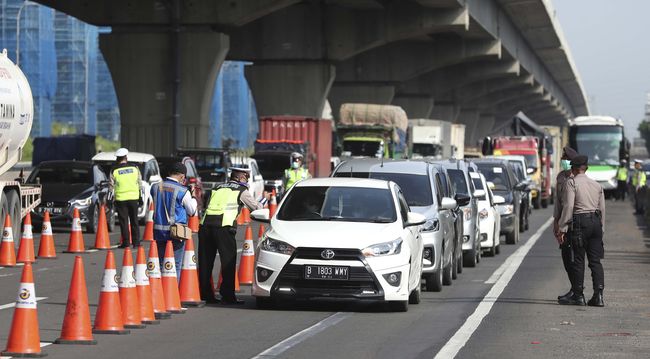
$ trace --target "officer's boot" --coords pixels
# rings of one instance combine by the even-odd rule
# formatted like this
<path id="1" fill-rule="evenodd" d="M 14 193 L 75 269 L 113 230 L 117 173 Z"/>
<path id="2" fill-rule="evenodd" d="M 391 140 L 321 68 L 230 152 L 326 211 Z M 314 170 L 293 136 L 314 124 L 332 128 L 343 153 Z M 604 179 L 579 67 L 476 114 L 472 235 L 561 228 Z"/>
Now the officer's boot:
<path id="1" fill-rule="evenodd" d="M 592 297 L 588 302 L 589 307 L 590 306 L 599 307 L 604 307 L 603 292 L 603 287 L 599 287 L 599 288 L 594 289 L 594 293 Z"/>
<path id="2" fill-rule="evenodd" d="M 571 297 L 572 297 L 574 293 L 572 289 L 571 288 L 568 292 L 562 295 L 558 296 L 558 300 L 567 300 Z"/>
<path id="3" fill-rule="evenodd" d="M 565 296 L 558 298 L 558 303 L 561 305 L 573 305 L 584 306 L 586 305 L 584 296 L 581 290 L 579 294 L 577 291 L 572 289 L 570 292 L 571 295 L 568 295 L 569 293 Z"/>

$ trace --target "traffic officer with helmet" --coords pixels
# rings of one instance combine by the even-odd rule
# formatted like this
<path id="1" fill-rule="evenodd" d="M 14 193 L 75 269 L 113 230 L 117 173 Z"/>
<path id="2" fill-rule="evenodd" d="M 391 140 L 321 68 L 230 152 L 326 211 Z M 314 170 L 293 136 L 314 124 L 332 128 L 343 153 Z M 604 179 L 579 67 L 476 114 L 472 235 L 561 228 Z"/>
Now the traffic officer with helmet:
<path id="1" fill-rule="evenodd" d="M 627 191 L 628 171 L 627 162 L 624 158 L 620 162 L 620 166 L 617 171 L 616 177 L 617 181 L 617 199 L 624 201 L 625 199 L 625 195 Z"/>
<path id="2" fill-rule="evenodd" d="M 130 237 L 134 248 L 140 245 L 138 215 L 138 208 L 142 201 L 141 195 L 142 189 L 142 177 L 138 167 L 128 163 L 128 150 L 125 148 L 120 148 L 115 152 L 117 165 L 111 170 L 110 177 L 110 185 L 114 192 L 114 203 L 118 216 L 121 232 L 121 236 L 123 240 L 119 247 L 124 248 L 128 247 Z M 129 221 L 131 230 L 129 233 Z"/>
<path id="3" fill-rule="evenodd" d="M 283 181 L 284 191 L 285 193 L 297 182 L 304 179 L 310 178 L 311 176 L 308 170 L 303 167 L 304 162 L 304 158 L 302 154 L 297 152 L 291 153 L 291 168 L 285 170 Z"/>
<path id="4" fill-rule="evenodd" d="M 231 174 L 230 179 L 227 183 L 216 186 L 211 192 L 206 201 L 205 211 L 199 232 L 199 278 L 201 298 L 208 303 L 220 303 L 225 305 L 240 304 L 244 302 L 236 298 L 235 293 L 236 257 L 237 253 L 236 242 L 237 225 L 236 221 L 237 217 L 244 205 L 251 210 L 263 209 L 263 204 L 255 200 L 248 188 L 248 182 L 250 175 L 250 169 L 231 167 Z M 217 300 L 214 296 L 212 285 L 210 281 L 217 252 L 219 252 L 221 264 L 222 282 L 220 289 L 221 299 Z M 263 197 L 262 202 L 267 200 Z"/>
<path id="5" fill-rule="evenodd" d="M 570 161 L 579 155 L 575 150 L 568 146 L 563 148 L 561 160 L 561 166 L 562 170 L 556 177 L 555 201 L 553 219 L 553 229 L 556 240 L 560 235 L 559 226 L 559 222 L 563 208 L 562 201 L 564 190 L 564 186 L 567 180 L 573 176 L 571 169 Z M 573 284 L 571 273 L 571 248 L 566 244 L 560 246 L 563 264 L 569 278 L 571 285 Z M 570 297 L 573 293 L 570 288 L 568 293 L 557 297 L 559 298 L 566 297 Z"/>
<path id="6" fill-rule="evenodd" d="M 635 168 L 631 181 L 634 192 L 635 208 L 635 214 L 644 214 L 644 199 L 646 183 L 646 175 L 642 168 L 642 160 L 635 160 L 634 168 Z"/>
<path id="7" fill-rule="evenodd" d="M 560 232 L 558 240 L 561 246 L 567 242 L 571 249 L 572 296 L 558 298 L 559 304 L 570 305 L 586 305 L 583 293 L 584 273 L 584 259 L 586 254 L 591 272 L 594 292 L 587 305 L 600 307 L 604 306 L 603 298 L 604 280 L 604 271 L 600 261 L 604 256 L 603 235 L 605 228 L 605 205 L 604 192 L 600 184 L 588 177 L 585 173 L 588 168 L 588 160 L 586 156 L 579 155 L 572 160 L 571 164 L 573 176 L 566 181 L 562 201 L 563 206 L 561 216 L 559 220 Z"/>

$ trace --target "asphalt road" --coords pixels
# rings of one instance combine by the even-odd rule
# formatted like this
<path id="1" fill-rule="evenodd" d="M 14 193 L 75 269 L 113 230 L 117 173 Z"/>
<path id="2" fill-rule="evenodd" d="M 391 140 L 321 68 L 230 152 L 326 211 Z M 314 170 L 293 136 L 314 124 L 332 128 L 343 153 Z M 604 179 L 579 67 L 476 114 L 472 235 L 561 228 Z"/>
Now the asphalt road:
<path id="1" fill-rule="evenodd" d="M 119 358 L 124 357 L 155 358 L 182 357 L 205 358 L 251 358 L 257 356 L 267 358 L 427 358 L 483 358 L 487 357 L 514 358 L 528 357 L 545 358 L 569 355 L 576 357 L 647 357 L 650 352 L 650 285 L 650 235 L 640 217 L 634 218 L 629 203 L 608 202 L 605 270 L 606 276 L 605 308 L 565 307 L 556 304 L 556 296 L 566 291 L 568 285 L 555 242 L 548 227 L 551 209 L 533 211 L 530 229 L 518 245 L 506 245 L 502 239 L 501 254 L 493 258 L 484 257 L 477 268 L 465 268 L 459 279 L 439 293 L 422 292 L 422 303 L 410 306 L 407 313 L 391 313 L 382 305 L 332 301 L 300 302 L 269 310 L 256 310 L 249 286 L 242 286 L 240 297 L 247 301 L 242 307 L 211 306 L 189 309 L 186 313 L 122 336 L 94 335 L 99 344 L 92 346 L 48 345 L 42 349 L 53 358 Z M 60 334 L 74 255 L 61 253 L 67 245 L 68 229 L 55 229 L 58 260 L 39 260 L 34 266 L 37 297 L 47 297 L 38 303 L 41 342 L 52 343 Z M 83 254 L 92 316 L 96 309 L 105 255 L 102 251 Z M 0 308 L 15 301 L 21 268 L 0 268 Z M 0 309 L 0 345 L 5 346 L 12 317 L 13 308 Z M 84 235 L 86 247 L 91 248 L 95 237 Z M 589 269 L 586 273 L 587 295 L 591 295 Z M 239 230 L 239 244 L 241 248 L 244 230 Z M 120 267 L 122 254 L 116 251 L 116 258 Z M 112 243 L 117 243 L 119 235 L 112 233 Z"/>

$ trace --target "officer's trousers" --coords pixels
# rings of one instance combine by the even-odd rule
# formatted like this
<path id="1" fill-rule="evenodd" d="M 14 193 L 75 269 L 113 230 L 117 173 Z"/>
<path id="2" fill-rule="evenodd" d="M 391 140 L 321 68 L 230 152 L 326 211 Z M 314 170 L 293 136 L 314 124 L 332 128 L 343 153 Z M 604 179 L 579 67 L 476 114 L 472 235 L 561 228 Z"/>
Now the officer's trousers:
<path id="1" fill-rule="evenodd" d="M 600 261 L 604 256 L 603 237 L 601 221 L 593 212 L 586 214 L 577 214 L 573 217 L 578 217 L 580 224 L 579 230 L 581 231 L 583 245 L 579 246 L 577 243 L 573 243 L 574 256 L 574 260 L 571 266 L 573 278 L 573 291 L 578 294 L 582 294 L 584 285 L 584 271 L 585 267 L 584 260 L 586 254 L 591 272 L 593 289 L 604 289 L 604 273 L 602 265 Z"/>
<path id="2" fill-rule="evenodd" d="M 572 248 L 568 245 L 561 245 L 561 252 L 563 264 L 572 288 L 574 287 L 574 283 L 572 265 L 572 257 L 573 253 L 572 252 Z"/>
<path id="3" fill-rule="evenodd" d="M 232 301 L 236 299 L 235 292 L 236 258 L 237 254 L 236 239 L 236 228 L 231 226 L 223 227 L 208 225 L 201 225 L 199 232 L 198 261 L 200 292 L 202 300 L 210 301 L 214 299 L 214 292 L 210 282 L 217 250 L 220 256 L 222 281 L 219 291 L 223 299 Z"/>
<path id="4" fill-rule="evenodd" d="M 644 204 L 645 198 L 645 188 L 643 187 L 637 190 L 635 188 L 635 198 L 634 196 L 635 202 L 635 210 L 637 214 L 640 214 L 644 212 L 645 202 Z"/>
<path id="5" fill-rule="evenodd" d="M 617 191 L 618 193 L 616 198 L 624 201 L 627 190 L 627 181 L 618 180 L 617 185 Z"/>
<path id="6" fill-rule="evenodd" d="M 128 246 L 129 238 L 131 239 L 131 244 L 135 247 L 139 246 L 140 242 L 140 236 L 138 219 L 137 214 L 138 216 L 139 200 L 128 200 L 126 201 L 115 201 L 114 205 L 118 216 L 122 239 L 126 239 L 126 243 L 120 243 L 124 246 Z M 129 224 L 130 225 L 130 234 L 129 232 Z"/>

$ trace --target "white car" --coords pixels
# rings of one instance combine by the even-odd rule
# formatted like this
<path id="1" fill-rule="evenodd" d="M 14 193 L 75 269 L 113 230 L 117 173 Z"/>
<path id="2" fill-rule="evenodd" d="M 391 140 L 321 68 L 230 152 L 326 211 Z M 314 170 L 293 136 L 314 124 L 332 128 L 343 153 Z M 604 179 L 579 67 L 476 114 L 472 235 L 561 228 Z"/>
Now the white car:
<path id="1" fill-rule="evenodd" d="M 144 221 L 149 204 L 152 200 L 150 192 L 151 186 L 162 181 L 159 166 L 155 157 L 151 154 L 135 152 L 129 152 L 127 158 L 129 163 L 137 165 L 142 175 L 142 191 L 141 195 L 143 199 L 144 204 L 138 208 L 138 216 L 139 220 Z M 110 178 L 110 171 L 116 164 L 116 159 L 115 152 L 101 152 L 92 157 L 92 162 L 99 165 Z"/>
<path id="2" fill-rule="evenodd" d="M 274 216 L 269 220 L 268 209 L 256 210 L 250 215 L 253 219 L 264 222 L 270 222 L 270 228 L 259 243 L 255 266 L 255 278 L 252 288 L 258 307 L 267 307 L 276 301 L 294 298 L 344 298 L 362 300 L 387 301 L 394 311 L 407 311 L 409 303 L 417 304 L 420 300 L 423 253 L 423 245 L 420 230 L 426 219 L 423 215 L 411 212 L 399 186 L 391 181 L 351 178 L 317 178 L 300 181 L 285 195 Z"/>
<path id="3" fill-rule="evenodd" d="M 263 197 L 264 191 L 264 180 L 262 174 L 261 174 L 256 160 L 250 157 L 245 157 L 231 156 L 232 165 L 233 167 L 250 168 L 251 172 L 248 184 L 249 184 L 249 191 L 252 193 L 253 197 L 259 200 Z"/>
<path id="4" fill-rule="evenodd" d="M 481 250 L 486 251 L 490 256 L 494 256 L 500 252 L 500 214 L 497 205 L 506 202 L 503 197 L 493 195 L 491 189 L 482 173 L 472 172 L 470 175 L 476 191 L 481 191 L 478 203 Z"/>

